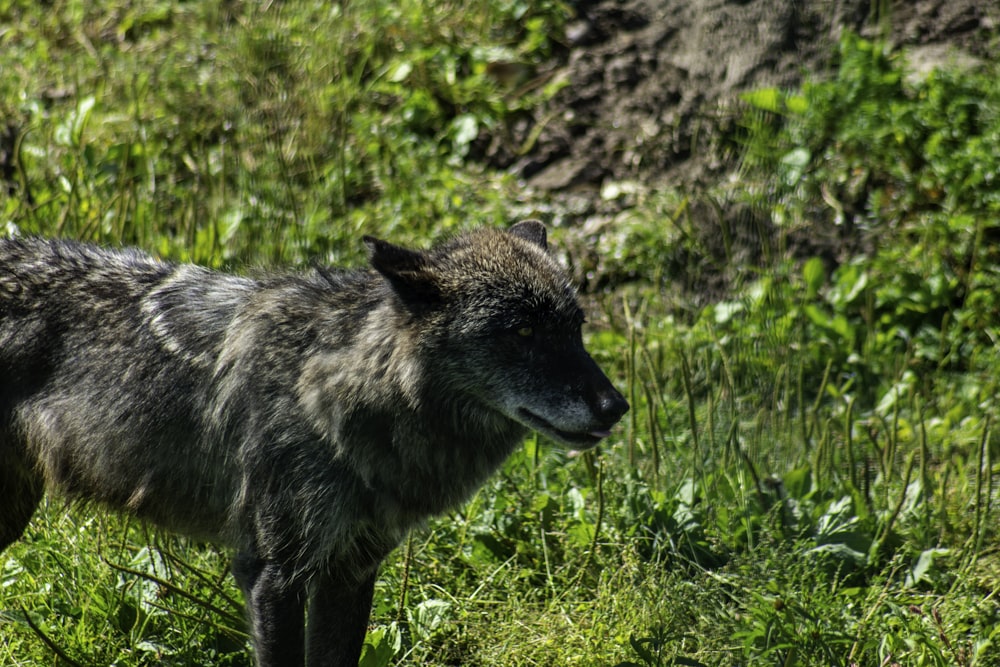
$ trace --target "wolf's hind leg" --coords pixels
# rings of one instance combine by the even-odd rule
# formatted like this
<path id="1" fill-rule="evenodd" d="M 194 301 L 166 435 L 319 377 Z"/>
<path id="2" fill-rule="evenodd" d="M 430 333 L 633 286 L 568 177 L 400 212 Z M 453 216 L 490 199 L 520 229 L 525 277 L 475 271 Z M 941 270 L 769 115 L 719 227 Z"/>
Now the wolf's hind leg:
<path id="1" fill-rule="evenodd" d="M 6 450 L 11 446 L 0 438 L 0 552 L 21 537 L 31 518 L 38 506 L 44 493 L 44 484 L 40 475 L 23 461 Z"/>

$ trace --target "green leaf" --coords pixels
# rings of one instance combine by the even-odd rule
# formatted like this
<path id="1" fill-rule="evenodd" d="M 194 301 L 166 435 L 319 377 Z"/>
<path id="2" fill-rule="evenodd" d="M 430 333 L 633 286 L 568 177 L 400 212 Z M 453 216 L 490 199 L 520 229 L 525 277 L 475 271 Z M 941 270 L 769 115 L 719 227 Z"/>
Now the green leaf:
<path id="1" fill-rule="evenodd" d="M 450 617 L 451 603 L 437 599 L 430 599 L 420 603 L 408 613 L 411 631 L 416 638 L 425 640 Z"/>
<path id="2" fill-rule="evenodd" d="M 737 301 L 723 301 L 715 304 L 714 309 L 715 322 L 718 324 L 724 324 L 732 319 L 734 316 L 739 314 L 745 310 L 744 305 Z"/>
<path id="3" fill-rule="evenodd" d="M 835 284 L 830 291 L 827 298 L 833 305 L 843 307 L 854 302 L 867 286 L 868 280 L 868 273 L 860 266 L 856 264 L 851 264 L 842 267 L 838 270 Z"/>
<path id="4" fill-rule="evenodd" d="M 55 129 L 54 139 L 57 144 L 77 148 L 81 146 L 83 134 L 96 102 L 95 96 L 87 96 L 80 101 L 74 111 L 61 123 Z"/>
<path id="5" fill-rule="evenodd" d="M 866 553 L 852 548 L 846 543 L 831 543 L 817 546 L 810 550 L 809 553 L 816 554 L 826 554 L 832 556 L 842 562 L 849 563 L 855 567 L 864 567 L 868 561 L 868 557 Z"/>
<path id="6" fill-rule="evenodd" d="M 409 61 L 403 61 L 397 65 L 392 73 L 389 77 L 389 81 L 395 83 L 400 83 L 406 80 L 409 76 L 413 69 L 413 64 Z"/>
<path id="7" fill-rule="evenodd" d="M 907 573 L 905 583 L 905 587 L 912 587 L 927 579 L 933 571 L 934 561 L 937 556 L 949 554 L 949 549 L 934 548 L 925 550 L 921 553 L 913 567 Z"/>
<path id="8" fill-rule="evenodd" d="M 797 114 L 805 114 L 809 109 L 809 101 L 804 95 L 787 95 L 784 100 L 787 111 Z"/>
<path id="9" fill-rule="evenodd" d="M 368 633 L 362 650 L 362 654 L 359 663 L 359 667 L 388 667 L 394 657 L 402 648 L 402 637 L 395 622 L 389 625 L 377 628 Z"/>
<path id="10" fill-rule="evenodd" d="M 820 306 L 816 304 L 807 304 L 803 309 L 803 311 L 812 323 L 824 329 L 828 330 L 832 328 L 831 324 L 832 316 Z"/>
<path id="11" fill-rule="evenodd" d="M 808 298 L 813 298 L 818 294 L 819 290 L 824 284 L 826 277 L 825 269 L 822 260 L 817 257 L 813 257 L 806 261 L 803 267 L 803 278 L 806 284 Z"/>
<path id="12" fill-rule="evenodd" d="M 567 530 L 567 536 L 572 543 L 581 548 L 590 546 L 593 541 L 595 533 L 595 525 L 583 521 L 572 524 Z"/>
<path id="13" fill-rule="evenodd" d="M 774 87 L 769 87 L 748 92 L 741 95 L 742 99 L 751 105 L 762 110 L 777 113 L 782 109 L 782 94 L 778 88 Z"/>
<path id="14" fill-rule="evenodd" d="M 805 466 L 790 471 L 784 475 L 783 480 L 785 488 L 790 496 L 801 500 L 811 494 L 813 489 L 811 467 Z"/>
<path id="15" fill-rule="evenodd" d="M 781 158 L 779 166 L 783 179 L 787 185 L 792 186 L 796 185 L 801 179 L 811 160 L 811 153 L 806 147 L 800 147 L 792 150 L 787 153 Z"/>
<path id="16" fill-rule="evenodd" d="M 478 136 L 479 128 L 479 124 L 477 118 L 471 114 L 461 114 L 452 121 L 453 141 L 453 149 L 455 154 L 459 156 L 463 156 L 468 152 L 469 146 Z"/>

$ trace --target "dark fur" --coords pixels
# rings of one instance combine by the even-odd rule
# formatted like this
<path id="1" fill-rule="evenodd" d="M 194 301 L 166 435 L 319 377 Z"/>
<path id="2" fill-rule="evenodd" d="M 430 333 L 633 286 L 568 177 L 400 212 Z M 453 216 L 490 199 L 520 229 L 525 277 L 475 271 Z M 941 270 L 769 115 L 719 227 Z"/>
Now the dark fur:
<path id="1" fill-rule="evenodd" d="M 582 315 L 563 270 L 547 252 L 544 226 L 529 220 L 506 231 L 486 229 L 458 237 L 430 251 L 414 251 L 366 237 L 372 270 L 245 278 L 157 261 L 136 251 L 112 251 L 68 241 L 0 239 L 0 551 L 20 537 L 46 489 L 117 508 L 171 529 L 235 547 L 234 572 L 246 595 L 258 665 L 356 666 L 366 627 L 377 566 L 412 526 L 465 500 L 501 464 L 531 427 L 580 450 L 598 443 L 629 407 L 585 352 L 580 335 Z"/>

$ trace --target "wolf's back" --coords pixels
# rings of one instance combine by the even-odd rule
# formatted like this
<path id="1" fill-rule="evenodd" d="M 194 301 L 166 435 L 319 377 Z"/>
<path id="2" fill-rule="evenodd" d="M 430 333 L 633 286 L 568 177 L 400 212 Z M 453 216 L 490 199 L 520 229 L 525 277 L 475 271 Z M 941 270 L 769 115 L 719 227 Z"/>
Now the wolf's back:
<path id="1" fill-rule="evenodd" d="M 196 266 L 164 263 L 134 249 L 110 250 L 78 242 L 29 238 L 0 240 L 0 348 L 19 355 L 32 348 L 44 348 L 55 354 L 74 341 L 97 349 L 103 345 L 124 353 L 128 344 L 158 346 L 185 359 L 207 362 L 218 346 L 230 320 L 254 291 L 254 281 L 215 272 Z"/>

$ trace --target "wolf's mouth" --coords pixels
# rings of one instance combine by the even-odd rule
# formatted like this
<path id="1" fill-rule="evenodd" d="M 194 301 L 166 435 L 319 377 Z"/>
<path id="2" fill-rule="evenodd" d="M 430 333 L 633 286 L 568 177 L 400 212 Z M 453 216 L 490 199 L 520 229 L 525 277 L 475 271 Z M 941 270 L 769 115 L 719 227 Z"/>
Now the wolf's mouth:
<path id="1" fill-rule="evenodd" d="M 559 429 L 543 418 L 524 408 L 518 408 L 518 415 L 526 425 L 559 441 L 581 449 L 588 449 L 594 447 L 603 439 L 610 435 L 610 430 L 594 430 L 586 432 L 572 432 Z"/>

